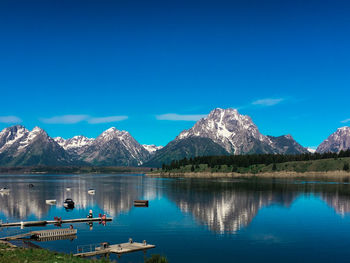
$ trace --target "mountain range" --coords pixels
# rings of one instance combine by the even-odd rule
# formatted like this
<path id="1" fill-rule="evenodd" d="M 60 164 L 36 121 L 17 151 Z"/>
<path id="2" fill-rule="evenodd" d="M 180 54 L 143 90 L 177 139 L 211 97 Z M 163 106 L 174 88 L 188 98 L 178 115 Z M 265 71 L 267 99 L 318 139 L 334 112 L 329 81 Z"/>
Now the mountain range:
<path id="1" fill-rule="evenodd" d="M 158 167 L 175 159 L 190 158 L 196 156 L 266 153 L 277 154 L 298 154 L 310 152 L 295 141 L 291 135 L 284 135 L 276 137 L 261 134 L 257 127 L 249 116 L 239 114 L 238 110 L 216 108 L 205 117 L 196 122 L 192 128 L 183 131 L 173 140 L 164 147 L 153 145 L 141 145 L 126 131 L 121 131 L 113 127 L 105 131 L 96 138 L 88 138 L 82 135 L 67 139 L 61 137 L 51 138 L 43 129 L 36 127 L 31 131 L 20 125 L 5 128 L 0 133 L 0 166 L 23 166 L 46 165 L 52 166 L 71 165 L 128 166 L 143 166 Z M 321 153 L 330 151 L 337 152 L 350 148 L 350 127 L 344 127 L 339 129 L 321 144 L 315 151 Z"/>

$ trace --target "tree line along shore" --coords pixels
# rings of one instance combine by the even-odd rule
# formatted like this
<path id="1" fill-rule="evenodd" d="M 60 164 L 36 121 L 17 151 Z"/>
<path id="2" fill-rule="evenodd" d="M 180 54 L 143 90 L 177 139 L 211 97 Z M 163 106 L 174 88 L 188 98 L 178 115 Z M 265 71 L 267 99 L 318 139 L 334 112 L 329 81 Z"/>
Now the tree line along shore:
<path id="1" fill-rule="evenodd" d="M 269 154 L 262 154 L 219 156 L 203 156 L 178 160 L 174 160 L 168 164 L 163 164 L 161 168 L 139 167 L 97 166 L 22 166 L 10 167 L 4 166 L 0 167 L 0 174 L 96 174 L 143 173 L 153 176 L 190 176 L 198 177 L 229 176 L 254 176 L 258 175 L 273 176 L 280 174 L 284 176 L 287 174 L 292 175 L 300 175 L 304 176 L 311 173 L 326 174 L 330 176 L 335 175 L 350 176 L 350 150 L 334 153 L 314 154 L 310 153 L 295 155 Z"/>
<path id="2" fill-rule="evenodd" d="M 220 177 L 250 177 L 254 176 L 265 177 L 308 177 L 313 178 L 317 177 L 334 178 L 345 180 L 350 177 L 350 150 L 337 153 L 311 154 L 291 155 L 278 155 L 266 154 L 256 155 L 208 156 L 191 158 L 174 161 L 167 165 L 163 165 L 162 170 L 154 171 L 146 174 L 150 176 L 173 177 L 201 177 L 205 178 Z"/>

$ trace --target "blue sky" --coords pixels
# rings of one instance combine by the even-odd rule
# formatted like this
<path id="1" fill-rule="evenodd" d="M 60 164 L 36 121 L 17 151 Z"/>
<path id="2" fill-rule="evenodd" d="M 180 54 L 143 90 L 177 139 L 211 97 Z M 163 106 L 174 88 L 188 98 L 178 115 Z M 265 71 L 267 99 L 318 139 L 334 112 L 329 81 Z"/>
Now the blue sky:
<path id="1" fill-rule="evenodd" d="M 350 3 L 346 1 L 262 1 L 258 0 L 226 1 L 126 1 L 57 0 L 29 1 L 1 0 L 0 5 L 0 129 L 20 122 L 31 130 L 35 126 L 43 127 L 51 136 L 69 137 L 80 134 L 94 138 L 104 130 L 112 126 L 129 131 L 141 143 L 165 145 L 184 129 L 192 126 L 199 117 L 210 112 L 214 108 L 238 108 L 240 113 L 250 115 L 263 134 L 274 135 L 290 134 L 304 146 L 316 146 L 339 127 L 349 125 L 350 43 Z"/>

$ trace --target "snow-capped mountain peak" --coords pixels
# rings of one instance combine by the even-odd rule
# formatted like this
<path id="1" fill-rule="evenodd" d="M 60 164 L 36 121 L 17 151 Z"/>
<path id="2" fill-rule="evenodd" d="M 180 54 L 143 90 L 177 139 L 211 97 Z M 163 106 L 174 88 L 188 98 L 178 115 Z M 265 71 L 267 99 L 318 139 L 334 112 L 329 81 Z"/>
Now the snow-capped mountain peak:
<path id="1" fill-rule="evenodd" d="M 21 140 L 21 138 L 22 138 L 28 135 L 29 131 L 24 126 L 20 125 L 17 125 L 3 129 L 0 133 L 0 153 L 15 143 Z"/>
<path id="2" fill-rule="evenodd" d="M 37 126 L 35 126 L 31 132 L 34 133 L 46 132 L 44 130 Z"/>
<path id="3" fill-rule="evenodd" d="M 123 139 L 121 138 L 131 136 L 128 131 L 121 131 L 115 128 L 116 127 L 112 127 L 106 130 L 100 135 L 95 139 L 98 140 L 104 140 L 106 141 L 111 140 L 117 138 Z"/>
<path id="4" fill-rule="evenodd" d="M 142 145 L 141 145 L 133 138 L 129 132 L 125 131 L 121 131 L 115 128 L 116 127 L 111 127 L 102 133 L 83 151 L 81 155 L 84 161 L 92 163 L 97 162 L 110 165 L 125 165 L 127 166 L 134 165 L 134 166 L 142 164 L 144 160 L 148 159 L 150 155 L 145 149 Z"/>
<path id="5" fill-rule="evenodd" d="M 151 154 L 156 153 L 154 152 L 163 148 L 163 146 L 157 146 L 153 144 L 152 145 L 148 145 L 144 144 L 145 145 L 141 145 Z"/>
<path id="6" fill-rule="evenodd" d="M 176 139 L 182 139 L 194 136 L 201 137 L 206 137 L 211 139 L 223 147 L 227 151 L 230 153 L 241 154 L 250 151 L 249 139 L 253 138 L 253 140 L 270 142 L 269 138 L 261 134 L 258 129 L 249 116 L 239 114 L 237 110 L 232 108 L 226 109 L 216 108 L 210 112 L 208 116 L 198 121 L 191 129 L 183 131 Z"/>
<path id="7" fill-rule="evenodd" d="M 350 149 L 350 127 L 345 126 L 345 127 L 338 128 L 338 129 L 319 145 L 316 151 L 316 152 L 320 153 L 331 152 L 340 152 L 341 150 L 345 150 Z"/>
<path id="8" fill-rule="evenodd" d="M 235 154 L 260 153 L 288 153 L 292 154 L 306 152 L 307 150 L 297 143 L 294 140 L 291 135 L 286 135 L 278 137 L 266 136 L 260 133 L 257 127 L 249 116 L 240 114 L 238 110 L 230 108 L 226 109 L 216 108 L 210 112 L 207 116 L 201 119 L 191 128 L 180 133 L 176 140 L 180 140 L 192 137 L 199 137 L 208 138 L 225 149 L 228 153 Z"/>

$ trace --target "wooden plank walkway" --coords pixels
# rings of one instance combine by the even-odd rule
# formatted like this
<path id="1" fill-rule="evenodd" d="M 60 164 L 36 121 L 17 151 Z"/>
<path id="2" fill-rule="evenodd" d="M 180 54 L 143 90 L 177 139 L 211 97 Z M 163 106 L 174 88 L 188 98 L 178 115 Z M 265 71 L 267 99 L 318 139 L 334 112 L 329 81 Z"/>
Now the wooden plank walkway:
<path id="1" fill-rule="evenodd" d="M 12 240 L 21 239 L 26 237 L 31 236 L 30 232 L 28 233 L 19 234 L 17 235 L 4 237 L 0 238 L 0 240 Z"/>
<path id="2" fill-rule="evenodd" d="M 89 257 L 97 255 L 112 253 L 118 254 L 118 255 L 139 251 L 144 251 L 150 249 L 155 248 L 155 245 L 148 244 L 144 243 L 132 242 L 133 243 L 127 242 L 129 243 L 125 243 L 110 245 L 106 248 L 100 247 L 96 247 L 96 250 L 87 252 L 83 252 L 75 254 L 74 255 L 74 256 L 81 257 Z"/>
<path id="3" fill-rule="evenodd" d="M 51 238 L 56 237 L 69 236 L 76 235 L 77 233 L 77 229 L 71 229 L 67 228 L 69 229 L 55 229 L 36 231 L 32 231 L 30 232 L 17 235 L 4 237 L 0 238 L 2 240 L 11 240 L 22 239 L 26 237 L 32 237 L 40 239 Z"/>
<path id="4" fill-rule="evenodd" d="M 44 238 L 54 237 L 61 236 L 65 236 L 76 235 L 77 233 L 77 229 L 73 229 L 67 228 L 65 229 L 54 229 L 48 230 L 34 231 L 30 232 L 32 235 L 39 239 Z"/>
<path id="5" fill-rule="evenodd" d="M 108 221 L 112 221 L 112 218 L 108 218 L 102 219 L 100 217 L 98 218 L 89 218 L 71 219 L 56 221 L 57 220 L 38 221 L 28 221 L 22 222 L 4 223 L 0 224 L 0 227 L 11 227 L 22 226 L 26 227 L 33 226 L 43 226 L 49 224 L 55 224 L 74 223 L 93 222 L 99 221 L 103 222 L 102 221 L 106 222 Z"/>

